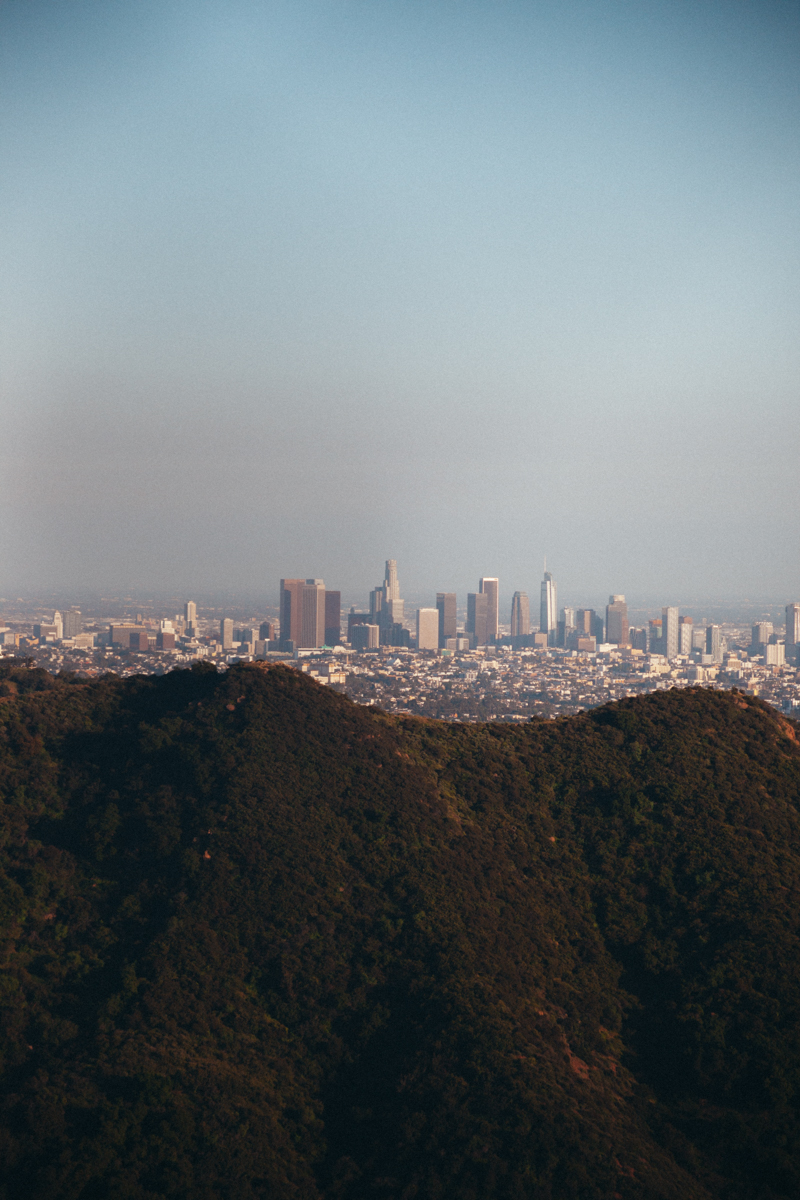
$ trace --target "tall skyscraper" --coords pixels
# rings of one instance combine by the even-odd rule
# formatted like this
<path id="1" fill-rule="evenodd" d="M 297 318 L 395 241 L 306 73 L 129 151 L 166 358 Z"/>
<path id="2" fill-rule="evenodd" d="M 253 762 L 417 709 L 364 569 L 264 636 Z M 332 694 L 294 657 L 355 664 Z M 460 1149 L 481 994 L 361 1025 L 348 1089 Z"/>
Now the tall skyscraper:
<path id="1" fill-rule="evenodd" d="M 80 609 L 73 607 L 63 614 L 63 638 L 73 638 L 80 635 L 82 631 L 82 615 Z"/>
<path id="2" fill-rule="evenodd" d="M 527 637 L 530 633 L 530 622 L 529 599 L 526 592 L 515 591 L 512 600 L 510 624 L 510 637 Z"/>
<path id="3" fill-rule="evenodd" d="M 196 637 L 198 632 L 197 621 L 197 610 L 196 603 L 192 601 L 186 601 L 184 608 L 184 626 L 186 635 L 190 637 Z"/>
<path id="4" fill-rule="evenodd" d="M 220 642 L 223 650 L 231 650 L 233 647 L 233 620 L 230 618 L 223 618 L 220 622 Z"/>
<path id="5" fill-rule="evenodd" d="M 561 610 L 557 628 L 557 644 L 561 647 L 567 647 L 570 636 L 574 633 L 576 626 L 576 610 L 570 607 L 566 607 Z"/>
<path id="6" fill-rule="evenodd" d="M 606 608 L 606 639 L 608 643 L 623 646 L 629 643 L 629 627 L 627 606 L 624 595 L 618 594 L 612 594 L 609 598 L 609 603 Z"/>
<path id="7" fill-rule="evenodd" d="M 386 560 L 384 584 L 370 593 L 370 613 L 372 622 L 379 624 L 381 631 L 381 644 L 386 645 L 400 644 L 397 640 L 401 631 L 395 627 L 403 627 L 404 615 L 404 602 L 400 597 L 396 560 Z"/>
<path id="8" fill-rule="evenodd" d="M 662 607 L 662 633 L 663 653 L 669 661 L 677 657 L 679 648 L 679 610 L 677 606 Z"/>
<path id="9" fill-rule="evenodd" d="M 301 590 L 305 583 L 304 579 L 280 579 L 280 640 L 284 647 L 291 641 L 295 646 L 299 646 L 301 641 L 302 625 Z"/>
<path id="10" fill-rule="evenodd" d="M 313 648 L 323 646 L 325 638 L 325 589 L 323 580 L 311 578 L 305 580 L 301 588 L 301 597 L 302 615 L 300 639 L 298 645 L 305 648 Z"/>
<path id="11" fill-rule="evenodd" d="M 384 594 L 386 600 L 400 600 L 399 583 L 397 573 L 397 565 L 396 560 L 386 560 L 385 567 Z"/>
<path id="12" fill-rule="evenodd" d="M 455 593 L 437 593 L 436 600 L 436 605 L 438 613 L 438 639 L 440 648 L 446 648 L 447 640 L 457 636 L 457 599 Z"/>
<path id="13" fill-rule="evenodd" d="M 495 642 L 499 633 L 499 581 L 497 577 L 482 577 L 479 584 L 479 592 L 487 596 L 487 644 Z"/>
<path id="14" fill-rule="evenodd" d="M 331 646 L 339 645 L 341 638 L 341 591 L 325 590 L 325 631 L 324 640 L 326 645 Z"/>
<path id="15" fill-rule="evenodd" d="M 417 650 L 434 650 L 438 648 L 439 642 L 439 612 L 437 608 L 419 608 L 416 615 Z"/>
<path id="16" fill-rule="evenodd" d="M 769 643 L 774 630 L 772 622 L 757 622 L 752 626 L 751 637 L 751 644 L 755 650 Z"/>
<path id="17" fill-rule="evenodd" d="M 548 638 L 548 644 L 555 644 L 557 627 L 557 587 L 551 573 L 545 570 L 544 576 L 541 586 L 540 611 L 540 632 L 546 633 Z"/>
<path id="18" fill-rule="evenodd" d="M 693 618 L 686 616 L 679 617 L 679 652 L 682 656 L 691 654 L 693 647 Z"/>
<path id="19" fill-rule="evenodd" d="M 473 647 L 487 644 L 488 597 L 486 593 L 468 594 L 466 631 L 469 635 Z"/>
<path id="20" fill-rule="evenodd" d="M 788 660 L 794 662 L 800 654 L 800 603 L 789 603 L 785 609 L 785 652 Z"/>
<path id="21" fill-rule="evenodd" d="M 706 654 L 711 655 L 715 663 L 721 663 L 723 656 L 723 642 L 721 630 L 718 625 L 709 625 L 706 629 Z"/>

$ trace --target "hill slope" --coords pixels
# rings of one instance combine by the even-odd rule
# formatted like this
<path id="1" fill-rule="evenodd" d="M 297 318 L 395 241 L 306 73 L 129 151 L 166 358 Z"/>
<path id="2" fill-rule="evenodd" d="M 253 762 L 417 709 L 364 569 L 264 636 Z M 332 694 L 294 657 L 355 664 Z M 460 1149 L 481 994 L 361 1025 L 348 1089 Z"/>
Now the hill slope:
<path id="1" fill-rule="evenodd" d="M 563 720 L 515 728 L 394 719 L 360 708 L 286 668 L 181 671 L 164 677 L 88 683 L 5 667 L 0 682 L 2 1108 L 0 1112 L 0 1197 L 105 1198 L 392 1198 L 775 1198 L 800 1196 L 800 812 L 800 754 L 795 725 L 740 693 L 663 692 Z"/>

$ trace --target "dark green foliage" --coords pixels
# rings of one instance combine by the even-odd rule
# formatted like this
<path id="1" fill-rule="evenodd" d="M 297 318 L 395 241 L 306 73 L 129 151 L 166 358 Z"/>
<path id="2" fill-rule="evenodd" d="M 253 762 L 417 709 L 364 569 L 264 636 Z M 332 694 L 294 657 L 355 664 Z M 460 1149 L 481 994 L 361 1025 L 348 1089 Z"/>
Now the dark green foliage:
<path id="1" fill-rule="evenodd" d="M 202 1200 L 413 1200 L 592 1200 L 601 1198 L 775 1200 L 800 1196 L 800 754 L 795 725 L 740 693 L 667 692 L 528 727 L 449 725 L 370 712 L 285 668 L 244 667 L 90 683 L 13 665 L 0 671 L 0 927 L 3 1091 L 0 1112 L 0 1200 L 198 1197 Z"/>

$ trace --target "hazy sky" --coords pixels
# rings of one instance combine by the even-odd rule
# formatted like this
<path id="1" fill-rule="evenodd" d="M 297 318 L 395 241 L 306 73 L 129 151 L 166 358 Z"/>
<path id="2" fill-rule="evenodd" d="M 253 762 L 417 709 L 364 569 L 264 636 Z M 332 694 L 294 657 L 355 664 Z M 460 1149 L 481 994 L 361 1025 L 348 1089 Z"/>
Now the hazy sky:
<path id="1" fill-rule="evenodd" d="M 315 575 L 351 594 L 380 582 L 385 557 L 397 557 L 404 592 L 474 589 L 480 574 L 500 575 L 502 591 L 536 590 L 545 553 L 565 599 L 614 592 L 663 595 L 665 603 L 700 594 L 800 596 L 800 10 L 795 2 L 457 2 L 206 0 L 5 0 L 0 6 L 0 590 L 45 587 L 205 591 L 222 586 L 275 593 L 278 576 Z"/>

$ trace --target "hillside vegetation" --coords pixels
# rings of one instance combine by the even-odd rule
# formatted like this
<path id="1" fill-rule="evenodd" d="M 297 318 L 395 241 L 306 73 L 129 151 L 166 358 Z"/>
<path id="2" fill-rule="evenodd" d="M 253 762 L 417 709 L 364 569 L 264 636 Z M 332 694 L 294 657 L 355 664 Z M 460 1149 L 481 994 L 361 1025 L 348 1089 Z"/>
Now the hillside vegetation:
<path id="1" fill-rule="evenodd" d="M 608 1200 L 795 1200 L 800 1194 L 800 751 L 797 726 L 739 692 L 670 691 L 523 728 L 394 718 L 358 706 L 287 668 L 196 669 L 163 676 L 89 682 L 6 665 L 0 672 L 0 1038 L 0 1200 L 252 1200 Z"/>

